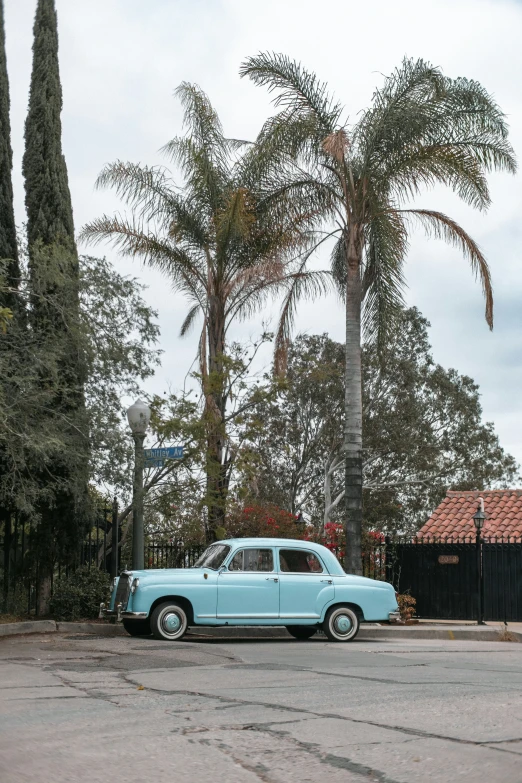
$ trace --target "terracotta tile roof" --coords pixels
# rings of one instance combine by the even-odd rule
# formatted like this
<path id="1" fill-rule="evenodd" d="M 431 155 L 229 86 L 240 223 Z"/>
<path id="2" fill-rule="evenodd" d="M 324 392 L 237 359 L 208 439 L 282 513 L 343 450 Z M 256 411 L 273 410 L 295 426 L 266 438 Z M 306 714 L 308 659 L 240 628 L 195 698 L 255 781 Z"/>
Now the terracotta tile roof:
<path id="1" fill-rule="evenodd" d="M 418 533 L 419 537 L 453 538 L 460 540 L 474 538 L 476 533 L 472 515 L 477 511 L 479 498 L 483 498 L 486 517 L 482 531 L 483 538 L 496 537 L 515 537 L 522 540 L 522 489 L 508 489 L 502 490 L 470 491 L 448 491 L 447 495 Z"/>

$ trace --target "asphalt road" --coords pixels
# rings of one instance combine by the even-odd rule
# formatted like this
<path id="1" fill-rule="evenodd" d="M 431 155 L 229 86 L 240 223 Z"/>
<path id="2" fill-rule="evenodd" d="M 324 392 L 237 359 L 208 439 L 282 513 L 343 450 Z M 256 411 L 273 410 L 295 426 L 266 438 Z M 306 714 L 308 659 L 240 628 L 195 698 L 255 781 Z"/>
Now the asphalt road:
<path id="1" fill-rule="evenodd" d="M 260 783 L 342 783 L 424 783 L 429 780 L 522 783 L 522 645 L 514 643 L 439 641 L 357 641 L 348 645 L 328 643 L 323 636 L 306 642 L 282 639 L 255 640 L 194 638 L 171 644 L 142 638 L 51 635 L 0 639 L 0 782 L 5 783 L 144 783 Z"/>

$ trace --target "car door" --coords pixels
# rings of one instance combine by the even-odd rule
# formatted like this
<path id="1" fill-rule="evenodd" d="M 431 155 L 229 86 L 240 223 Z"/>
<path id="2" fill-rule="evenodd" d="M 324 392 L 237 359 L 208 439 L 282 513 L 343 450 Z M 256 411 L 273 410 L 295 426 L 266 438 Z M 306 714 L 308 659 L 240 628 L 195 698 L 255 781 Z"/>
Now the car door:
<path id="1" fill-rule="evenodd" d="M 245 622 L 251 620 L 261 621 L 278 618 L 279 612 L 279 575 L 274 568 L 274 552 L 272 548 L 264 547 L 260 548 L 246 547 L 236 551 L 226 569 L 220 572 L 218 578 L 218 590 L 217 617 L 228 621 Z"/>
<path id="2" fill-rule="evenodd" d="M 325 605 L 333 601 L 335 594 L 335 590 L 332 577 L 328 574 L 318 555 L 310 550 L 304 548 L 281 548 L 278 553 L 280 586 L 280 619 L 291 619 L 316 620 L 320 618 Z"/>

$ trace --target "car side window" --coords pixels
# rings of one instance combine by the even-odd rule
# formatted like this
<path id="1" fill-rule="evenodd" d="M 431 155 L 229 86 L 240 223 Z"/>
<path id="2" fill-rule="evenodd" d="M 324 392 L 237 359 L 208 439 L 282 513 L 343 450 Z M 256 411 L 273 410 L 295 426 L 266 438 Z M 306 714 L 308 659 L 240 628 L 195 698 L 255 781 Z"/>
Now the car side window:
<path id="1" fill-rule="evenodd" d="M 232 559 L 229 565 L 229 571 L 255 571 L 268 572 L 273 571 L 273 554 L 271 549 L 255 549 L 244 549 L 237 552 Z"/>
<path id="2" fill-rule="evenodd" d="M 291 549 L 287 549 L 279 551 L 280 567 L 281 572 L 300 573 L 323 573 L 323 568 L 317 556 L 311 552 L 305 550 Z"/>

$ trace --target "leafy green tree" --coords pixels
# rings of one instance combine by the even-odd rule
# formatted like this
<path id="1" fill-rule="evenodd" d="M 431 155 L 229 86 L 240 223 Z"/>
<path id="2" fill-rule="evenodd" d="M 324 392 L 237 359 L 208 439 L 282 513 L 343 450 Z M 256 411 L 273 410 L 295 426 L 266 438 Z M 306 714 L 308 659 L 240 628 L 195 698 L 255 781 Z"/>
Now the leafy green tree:
<path id="1" fill-rule="evenodd" d="M 81 348 L 79 313 L 79 266 L 74 237 L 73 215 L 66 165 L 61 146 L 61 126 L 62 90 L 59 76 L 57 19 L 54 0 L 38 0 L 34 26 L 33 60 L 28 114 L 25 129 L 25 151 L 23 159 L 27 215 L 27 233 L 31 295 L 30 300 L 29 322 L 43 352 L 61 353 L 56 366 L 63 379 L 62 391 L 53 401 L 48 414 L 52 420 L 61 420 L 66 441 L 66 449 L 57 449 L 40 475 L 43 488 L 39 530 L 42 582 L 40 609 L 45 612 L 50 584 L 49 575 L 55 551 L 73 552 L 86 521 L 88 502 L 88 427 L 84 395 L 86 367 Z M 47 386 L 51 381 L 44 371 L 40 382 Z"/>
<path id="2" fill-rule="evenodd" d="M 321 273 L 303 271 L 297 255 L 310 240 L 311 215 L 308 209 L 300 212 L 260 187 L 261 166 L 255 146 L 225 138 L 218 116 L 207 97 L 197 86 L 184 83 L 176 90 L 184 108 L 185 136 L 174 138 L 164 150 L 183 175 L 183 186 L 177 188 L 166 169 L 138 165 L 119 161 L 106 167 L 98 179 L 98 186 L 112 186 L 131 208 L 130 218 L 104 216 L 84 227 L 82 237 L 95 242 L 109 240 L 126 255 L 140 258 L 144 263 L 160 270 L 170 279 L 174 289 L 184 294 L 190 306 L 180 333 L 185 336 L 199 316 L 202 323 L 199 345 L 200 375 L 205 405 L 203 415 L 207 426 L 206 466 L 208 522 L 209 538 L 223 525 L 229 481 L 228 444 L 229 408 L 233 391 L 227 380 L 230 375 L 228 332 L 234 321 L 250 315 L 273 293 L 296 285 L 310 293 L 321 291 L 328 282 Z"/>
<path id="3" fill-rule="evenodd" d="M 262 53 L 245 61 L 240 72 L 276 94 L 275 104 L 282 109 L 265 124 L 258 141 L 266 150 L 265 178 L 270 182 L 279 179 L 281 192 L 290 193 L 298 211 L 307 204 L 311 213 L 320 214 L 336 239 L 331 264 L 346 305 L 346 369 L 344 433 L 346 549 L 346 567 L 350 572 L 361 573 L 361 537 L 363 486 L 361 311 L 364 300 L 363 324 L 382 349 L 394 328 L 394 322 L 401 305 L 409 232 L 418 223 L 429 235 L 447 240 L 461 250 L 483 285 L 488 326 L 493 325 L 493 299 L 488 265 L 476 243 L 453 219 L 436 210 L 407 208 L 408 201 L 426 187 L 444 184 L 471 206 L 485 211 L 490 202 L 486 173 L 500 168 L 514 173 L 516 165 L 503 113 L 479 82 L 462 78 L 450 79 L 428 63 L 406 59 L 373 95 L 372 103 L 351 127 L 342 119 L 343 107 L 330 96 L 325 85 L 298 63 L 281 54 Z M 285 353 L 293 309 L 285 308 L 278 335 L 278 351 Z"/>
<path id="4" fill-rule="evenodd" d="M 159 334 L 155 312 L 143 299 L 143 286 L 137 279 L 122 276 L 104 259 L 80 257 L 80 284 L 79 343 L 86 360 L 87 374 L 85 385 L 87 428 L 92 446 L 89 465 L 90 498 L 93 503 L 100 494 L 116 493 L 123 501 L 130 496 L 133 448 L 128 432 L 123 401 L 141 394 L 140 382 L 153 374 L 160 355 L 157 345 Z M 10 324 L 3 338 L 6 350 L 0 352 L 0 451 L 6 455 L 6 468 L 0 475 L 0 498 L 9 498 L 27 532 L 36 529 L 38 536 L 31 539 L 31 552 L 37 559 L 40 553 L 40 536 L 47 532 L 51 559 L 63 561 L 70 554 L 63 549 L 62 539 L 53 534 L 58 530 L 41 529 L 41 505 L 53 504 L 55 491 L 64 481 L 61 462 L 55 463 L 55 453 L 67 454 L 71 447 L 69 419 L 59 411 L 56 416 L 50 415 L 57 400 L 69 395 L 68 380 L 61 371 L 63 348 L 58 331 L 54 340 L 45 340 L 30 328 L 22 328 L 15 318 Z M 23 252 L 20 257 L 22 272 L 19 293 L 23 303 L 27 302 L 31 293 L 27 272 L 27 256 Z M 9 564 L 10 540 L 3 535 L 7 554 L 4 562 Z M 8 569 L 4 569 L 4 593 L 9 586 Z M 49 479 L 42 483 L 42 473 Z"/>
<path id="5" fill-rule="evenodd" d="M 124 498 L 130 493 L 133 461 L 133 445 L 129 434 L 124 401 L 144 394 L 141 383 L 152 376 L 160 361 L 161 353 L 157 346 L 159 335 L 156 311 L 144 300 L 144 286 L 138 279 L 122 275 L 104 258 L 80 256 L 80 320 L 83 350 L 86 362 L 85 395 L 90 437 L 90 480 L 107 493 L 115 492 Z"/>
<path id="6" fill-rule="evenodd" d="M 363 345 L 363 396 L 364 470 L 363 529 L 387 532 L 415 532 L 450 489 L 481 489 L 511 486 L 519 479 L 517 462 L 501 448 L 492 424 L 483 422 L 478 388 L 472 379 L 433 362 L 427 331 L 429 324 L 414 307 L 399 314 L 398 327 L 381 353 L 372 341 Z M 245 423 L 244 448 L 250 450 L 253 467 L 246 479 L 251 503 L 273 502 L 295 513 L 299 511 L 318 529 L 342 519 L 342 421 L 344 409 L 344 346 L 323 335 L 300 336 L 290 345 L 287 377 L 276 385 L 276 393 L 253 408 Z"/>
<path id="7" fill-rule="evenodd" d="M 142 394 L 140 382 L 152 375 L 159 361 L 157 313 L 143 299 L 143 284 L 135 278 L 121 276 L 105 258 L 80 257 L 79 342 L 86 364 L 85 386 L 87 427 L 91 444 L 89 480 L 107 492 L 115 491 L 125 497 L 130 491 L 132 449 L 122 400 Z M 0 448 L 5 449 L 12 461 L 10 469 L 0 476 L 0 497 L 13 491 L 16 507 L 29 517 L 35 517 L 41 496 L 52 491 L 52 483 L 61 479 L 55 472 L 53 458 L 55 451 L 67 451 L 69 440 L 69 419 L 59 413 L 54 417 L 49 414 L 56 399 L 65 399 L 70 392 L 67 386 L 68 379 L 61 372 L 63 349 L 59 333 L 54 334 L 54 340 L 42 340 L 41 334 L 11 323 L 3 339 L 7 349 L 0 354 Z M 24 252 L 21 258 L 20 297 L 25 304 L 32 294 L 27 272 L 27 259 Z M 39 474 L 46 466 L 50 487 L 41 486 Z M 8 377 L 17 392 L 9 397 Z M 69 314 L 64 309 L 63 315 L 66 320 Z M 46 384 L 41 383 L 42 376 L 48 380 Z"/>

